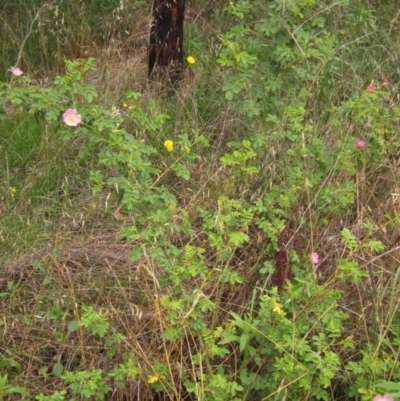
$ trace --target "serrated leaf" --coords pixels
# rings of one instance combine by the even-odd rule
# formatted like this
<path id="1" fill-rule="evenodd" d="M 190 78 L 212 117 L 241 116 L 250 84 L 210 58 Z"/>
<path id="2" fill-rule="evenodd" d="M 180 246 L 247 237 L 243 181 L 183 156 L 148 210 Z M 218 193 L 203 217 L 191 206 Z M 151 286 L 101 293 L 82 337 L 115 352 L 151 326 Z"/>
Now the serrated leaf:
<path id="1" fill-rule="evenodd" d="M 373 251 L 377 252 L 383 250 L 385 248 L 381 241 L 376 240 L 372 240 L 367 243 L 368 247 Z"/>
<path id="2" fill-rule="evenodd" d="M 230 241 L 234 246 L 239 247 L 241 246 L 249 240 L 249 236 L 246 234 L 242 232 L 233 232 L 229 234 L 229 237 Z"/>
<path id="3" fill-rule="evenodd" d="M 177 176 L 183 178 L 184 180 L 188 180 L 190 177 L 190 170 L 183 165 L 181 164 L 175 164 L 171 166 L 172 170 L 174 171 Z"/>
<path id="4" fill-rule="evenodd" d="M 130 253 L 130 260 L 134 262 L 137 261 L 143 256 L 144 252 L 142 247 L 140 246 L 137 246 L 133 247 Z"/>

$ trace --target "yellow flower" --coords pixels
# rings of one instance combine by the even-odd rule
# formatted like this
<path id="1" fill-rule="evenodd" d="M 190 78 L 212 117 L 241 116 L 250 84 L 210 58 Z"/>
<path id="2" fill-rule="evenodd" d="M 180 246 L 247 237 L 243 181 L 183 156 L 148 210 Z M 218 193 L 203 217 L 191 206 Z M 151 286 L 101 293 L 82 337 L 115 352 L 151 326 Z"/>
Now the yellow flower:
<path id="1" fill-rule="evenodd" d="M 149 374 L 147 382 L 148 384 L 152 384 L 158 381 L 159 381 L 159 377 L 158 376 L 150 375 Z"/>
<path id="2" fill-rule="evenodd" d="M 12 198 L 14 198 L 14 196 L 17 191 L 15 187 L 9 187 L 9 191 Z"/>
<path id="3" fill-rule="evenodd" d="M 173 150 L 173 148 L 174 144 L 172 140 L 166 140 L 164 143 L 164 147 L 166 148 L 168 152 L 172 152 Z"/>
<path id="4" fill-rule="evenodd" d="M 196 61 L 194 57 L 190 56 L 188 56 L 187 59 L 186 59 L 189 64 L 193 65 Z"/>
<path id="5" fill-rule="evenodd" d="M 274 302 L 273 305 L 273 312 L 274 312 L 281 315 L 283 314 L 283 312 L 281 308 L 281 306 L 278 302 Z"/>
<path id="6" fill-rule="evenodd" d="M 127 103 L 123 103 L 122 105 L 125 109 L 126 108 L 128 107 Z"/>
<path id="7" fill-rule="evenodd" d="M 185 147 L 185 151 L 188 153 L 190 153 L 190 147 L 186 146 Z"/>

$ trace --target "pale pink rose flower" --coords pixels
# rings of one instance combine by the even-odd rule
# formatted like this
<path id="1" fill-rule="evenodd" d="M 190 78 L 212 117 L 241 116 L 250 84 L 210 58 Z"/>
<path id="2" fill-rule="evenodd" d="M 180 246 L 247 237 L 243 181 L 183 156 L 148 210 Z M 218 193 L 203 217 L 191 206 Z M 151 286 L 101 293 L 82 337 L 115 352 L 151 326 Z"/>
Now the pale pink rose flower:
<path id="1" fill-rule="evenodd" d="M 65 124 L 72 127 L 76 127 L 77 126 L 81 123 L 82 119 L 81 115 L 79 114 L 78 113 L 76 109 L 69 109 L 65 111 L 63 115 L 63 120 Z"/>
<path id="2" fill-rule="evenodd" d="M 379 395 L 375 396 L 374 400 L 372 401 L 394 401 L 393 397 L 392 397 L 388 394 L 384 394 L 386 395 Z"/>
<path id="3" fill-rule="evenodd" d="M 320 258 L 318 254 L 319 253 L 313 252 L 312 252 L 310 256 L 311 262 L 314 264 L 318 264 L 320 260 Z"/>
<path id="4" fill-rule="evenodd" d="M 357 142 L 357 147 L 360 148 L 364 148 L 366 144 L 366 141 L 362 139 L 359 139 Z"/>
<path id="5" fill-rule="evenodd" d="M 23 73 L 23 71 L 18 67 L 13 67 L 11 70 L 11 71 L 14 76 L 18 76 L 17 77 L 22 75 Z"/>

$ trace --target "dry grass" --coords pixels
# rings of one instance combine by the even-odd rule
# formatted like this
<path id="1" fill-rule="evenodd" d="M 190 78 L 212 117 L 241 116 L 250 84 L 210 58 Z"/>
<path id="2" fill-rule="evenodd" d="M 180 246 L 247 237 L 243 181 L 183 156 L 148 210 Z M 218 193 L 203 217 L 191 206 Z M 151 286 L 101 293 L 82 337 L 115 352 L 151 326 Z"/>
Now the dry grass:
<path id="1" fill-rule="evenodd" d="M 1 257 L 0 292 L 10 294 L 0 298 L 0 308 L 5 312 L 1 322 L 1 353 L 19 362 L 23 368 L 22 374 L 14 376 L 14 383 L 23 386 L 29 385 L 31 392 L 48 394 L 65 388 L 65 383 L 51 372 L 55 363 L 60 361 L 66 370 L 86 372 L 99 367 L 108 372 L 122 362 L 126 355 L 133 353 L 141 370 L 140 378 L 128 380 L 124 389 L 113 382 L 113 389 L 105 399 L 115 401 L 142 400 L 191 400 L 178 371 L 185 371 L 194 381 L 201 368 L 193 363 L 193 356 L 201 351 L 199 334 L 188 329 L 184 320 L 190 309 L 179 314 L 185 334 L 177 341 L 166 341 L 162 334 L 169 325 L 168 310 L 161 303 L 162 296 L 174 295 L 174 285 L 160 285 L 165 272 L 146 249 L 142 258 L 132 263 L 130 256 L 132 248 L 142 244 L 121 239 L 121 226 L 135 224 L 132 215 L 121 208 L 115 194 L 89 195 L 84 182 L 60 198 L 57 213 L 47 220 L 39 208 L 53 206 L 52 201 L 36 205 L 37 210 L 27 211 L 22 200 L 10 213 L 6 197 L 2 197 L 1 214 L 26 221 L 35 214 L 34 222 L 43 218 L 46 232 L 37 234 L 32 243 L 20 245 L 16 234 L 14 249 L 7 249 Z M 392 160 L 368 174 L 363 171 L 357 172 L 357 202 L 347 216 L 332 217 L 326 225 L 303 228 L 304 221 L 317 211 L 317 198 L 300 205 L 282 231 L 284 253 L 293 249 L 299 254 L 306 254 L 316 249 L 323 257 L 315 272 L 316 280 L 328 289 L 341 289 L 344 293 L 341 305 L 349 318 L 343 338 L 352 338 L 358 344 L 374 344 L 373 338 L 377 333 L 381 341 L 376 347 L 376 353 L 383 344 L 389 327 L 399 307 L 400 291 L 398 267 L 400 262 L 400 235 L 398 215 L 400 208 L 400 191 L 397 161 Z M 177 233 L 168 240 L 181 250 L 188 244 L 205 247 L 205 262 L 210 271 L 221 268 L 216 250 L 208 245 L 206 233 L 196 215 L 199 205 L 212 212 L 218 210 L 220 195 L 232 198 L 236 196 L 253 201 L 267 192 L 270 185 L 256 180 L 240 184 L 219 161 L 228 140 L 240 138 L 242 129 L 240 119 L 230 106 L 209 114 L 207 122 L 203 120 L 193 88 L 197 88 L 203 77 L 187 69 L 174 96 L 175 106 L 173 135 L 193 129 L 203 131 L 213 145 L 207 155 L 199 155 L 188 182 L 177 180 L 173 174 L 166 174 L 164 179 L 178 200 L 177 221 L 181 212 L 193 223 L 191 235 Z M 185 281 L 184 292 L 210 298 L 217 306 L 216 311 L 204 314 L 211 328 L 229 326 L 230 311 L 248 312 L 254 293 L 268 287 L 274 280 L 273 274 L 266 277 L 259 274 L 258 269 L 264 260 L 277 257 L 267 253 L 269 241 L 261 230 L 252 225 L 247 229 L 250 240 L 245 247 L 235 250 L 226 266 L 244 276 L 244 285 L 237 286 L 199 278 Z M 146 48 L 129 43 L 125 48 L 118 43 L 96 50 L 97 69 L 86 78 L 97 87 L 103 103 L 121 106 L 123 95 L 129 89 L 141 92 L 143 105 L 157 96 L 160 112 L 164 111 L 170 100 L 147 85 L 147 59 Z M 366 248 L 351 255 L 368 274 L 368 278 L 359 285 L 348 285 L 337 279 L 339 261 L 350 254 L 339 234 L 344 227 L 348 228 L 362 245 L 371 239 L 380 240 L 386 249 L 379 254 Z M 81 329 L 69 333 L 68 326 L 71 321 L 81 319 L 82 305 L 89 305 L 108 318 L 110 335 L 119 333 L 125 336 L 115 356 L 109 359 L 103 340 Z M 222 366 L 237 380 L 237 367 L 251 365 L 252 360 L 240 361 L 241 354 L 233 345 L 227 358 L 213 358 L 211 369 Z M 157 395 L 146 382 L 158 360 L 171 368 L 162 382 L 164 390 Z M 262 168 L 273 179 L 278 179 L 277 159 L 282 149 L 270 149 L 270 158 Z M 343 363 L 354 359 L 354 352 L 344 349 L 339 352 Z M 201 9 L 193 13 L 192 19 L 207 24 Z M 372 235 L 364 226 L 365 221 L 372 224 Z M 393 355 L 398 359 L 398 351 L 392 348 Z M 200 366 L 206 373 L 210 366 Z M 337 181 L 349 178 L 344 174 Z"/>
<path id="2" fill-rule="evenodd" d="M 193 354 L 197 352 L 196 333 L 187 332 L 182 341 L 164 342 L 162 332 L 168 325 L 160 300 L 163 295 L 173 294 L 173 287 L 160 287 L 159 280 L 164 272 L 148 254 L 135 263 L 130 261 L 130 251 L 135 244 L 121 240 L 119 226 L 129 221 L 129 215 L 123 214 L 105 195 L 96 198 L 86 197 L 86 205 L 81 202 L 81 213 L 63 212 L 57 224 L 59 228 L 51 245 L 30 251 L 16 258 L 11 256 L 5 263 L 0 276 L 0 291 L 7 291 L 7 283 L 13 282 L 16 289 L 11 299 L 2 298 L 1 309 L 7 311 L 3 318 L 2 331 L 2 350 L 15 359 L 24 367 L 24 372 L 16 381 L 23 383 L 28 380 L 33 391 L 48 393 L 63 389 L 64 384 L 51 374 L 55 361 L 61 361 L 66 370 L 90 370 L 96 368 L 111 370 L 130 352 L 134 352 L 144 373 L 140 379 L 128 381 L 125 390 L 116 386 L 106 399 L 115 400 L 174 399 L 187 399 L 181 379 L 172 372 L 178 366 L 196 376 L 191 360 Z M 332 236 L 329 232 L 337 232 L 339 221 L 334 222 L 322 232 L 315 233 L 314 245 L 325 255 L 317 271 L 320 280 L 335 289 L 338 283 L 345 293 L 343 308 L 349 315 L 351 331 L 344 333 L 358 342 L 370 341 L 371 327 L 384 331 L 399 305 L 396 269 L 400 261 L 399 226 L 385 223 L 381 210 L 392 212 L 399 209 L 398 188 L 396 184 L 391 190 L 394 195 L 372 208 L 360 203 L 357 217 L 350 228 L 362 242 L 365 234 L 362 223 L 368 219 L 379 229 L 375 234 L 386 246 L 386 251 L 379 255 L 367 251 L 357 254 L 360 268 L 368 271 L 370 279 L 358 287 L 344 286 L 334 280 L 338 260 L 346 255 L 345 246 L 338 237 Z M 251 235 L 252 240 L 231 259 L 231 267 L 245 276 L 247 284 L 238 291 L 237 287 L 195 280 L 187 283 L 187 290 L 198 288 L 218 305 L 218 310 L 209 316 L 215 325 L 225 325 L 230 311 L 240 311 L 245 307 L 256 285 L 264 286 L 253 269 L 263 257 L 260 248 L 265 240 L 256 230 Z M 82 305 L 91 305 L 108 318 L 111 331 L 125 335 L 120 351 L 114 359 L 107 358 L 103 341 L 81 331 L 71 333 L 65 342 L 56 341 L 55 334 L 60 332 L 66 339 L 69 321 L 80 318 Z M 200 170 L 196 193 L 181 191 L 181 206 L 189 213 L 192 208 L 201 204 L 211 208 L 217 171 L 211 180 L 202 175 Z M 146 382 L 156 359 L 171 365 L 171 376 L 166 381 L 173 386 L 156 397 Z M 363 181 L 359 186 L 359 199 L 370 198 L 370 187 Z M 234 362 L 236 356 L 234 348 L 230 357 L 216 362 L 227 367 Z M 211 250 L 206 256 L 209 267 L 215 263 L 215 255 Z M 184 236 L 171 239 L 181 248 L 187 240 Z M 203 244 L 201 228 L 192 241 Z M 342 360 L 352 357 L 343 351 Z M 382 177 L 383 186 L 389 180 Z M 380 317 L 378 322 L 373 321 L 373 317 Z"/>
<path id="3" fill-rule="evenodd" d="M 198 373 L 192 362 L 193 355 L 198 352 L 197 333 L 188 331 L 180 341 L 166 342 L 161 335 L 169 323 L 165 316 L 167 312 L 160 302 L 161 297 L 174 294 L 174 287 L 161 287 L 159 281 L 164 273 L 156 261 L 148 254 L 135 263 L 130 260 L 130 250 L 137 244 L 121 240 L 120 227 L 131 222 L 129 213 L 123 212 L 116 202 L 115 195 L 106 194 L 94 197 L 78 190 L 73 201 L 63 207 L 57 221 L 52 222 L 52 241 L 44 247 L 42 241 L 27 252 L 17 256 L 12 254 L 4 261 L 0 277 L 0 292 L 9 292 L 8 283 L 12 282 L 15 290 L 11 298 L 1 298 L 1 309 L 7 311 L 2 320 L 2 352 L 16 360 L 23 366 L 23 374 L 16 378 L 16 384 L 29 383 L 32 393 L 50 393 L 64 388 L 65 384 L 52 374 L 54 363 L 60 361 L 66 370 L 90 370 L 98 367 L 107 372 L 121 362 L 128 353 L 134 352 L 143 375 L 138 379 L 128 381 L 124 389 L 115 384 L 107 399 L 118 400 L 174 399 L 179 400 L 190 399 L 180 377 L 176 376 L 176 367 L 181 367 L 195 378 Z M 396 180 L 396 163 L 375 179 L 372 189 L 366 176 L 358 176 L 358 201 L 354 213 L 344 222 L 342 218 L 332 219 L 327 227 L 306 234 L 293 218 L 289 243 L 297 236 L 302 235 L 300 253 L 310 246 L 307 236 L 312 235 L 312 245 L 324 256 L 316 272 L 321 284 L 345 291 L 342 307 L 349 315 L 348 330 L 343 334 L 358 343 L 370 342 L 371 328 L 383 336 L 399 305 L 399 292 L 397 268 L 400 260 L 399 230 L 395 218 L 398 210 L 400 189 Z M 234 254 L 229 262 L 230 268 L 239 272 L 245 279 L 245 285 L 239 287 L 195 279 L 186 283 L 187 291 L 197 288 L 217 304 L 217 311 L 207 317 L 213 327 L 226 325 L 230 316 L 229 311 L 245 311 L 256 287 L 264 288 L 272 277 L 263 282 L 254 268 L 265 258 L 265 237 L 255 228 L 249 231 L 251 240 L 245 247 Z M 209 165 L 199 163 L 188 183 L 183 186 L 175 182 L 175 188 L 181 210 L 189 216 L 195 217 L 197 206 L 203 206 L 210 210 L 218 210 L 218 195 L 233 196 L 236 190 L 221 167 L 212 172 Z M 356 235 L 361 244 L 369 239 L 363 224 L 366 220 L 372 222 L 374 229 L 373 237 L 385 244 L 385 252 L 376 254 L 366 249 L 356 255 L 360 268 L 368 272 L 368 280 L 359 286 L 348 286 L 335 280 L 339 260 L 347 255 L 346 247 L 337 234 L 343 224 Z M 91 305 L 108 318 L 112 333 L 122 333 L 125 337 L 116 356 L 110 360 L 107 356 L 103 341 L 81 330 L 68 334 L 68 325 L 71 320 L 80 320 L 82 305 Z M 171 366 L 170 376 L 165 379 L 167 385 L 162 393 L 155 395 L 146 382 L 156 360 Z M 200 223 L 197 232 L 191 238 L 178 234 L 169 240 L 181 249 L 189 242 L 201 246 L 207 243 Z M 234 372 L 238 357 L 237 350 L 233 349 L 227 358 L 213 361 Z M 212 268 L 218 258 L 213 249 L 206 249 L 206 264 Z M 344 349 L 341 354 L 344 363 L 355 356 Z M 67 341 L 59 341 L 54 337 L 59 332 Z M 377 196 L 388 192 L 390 196 Z"/>
<path id="4" fill-rule="evenodd" d="M 17 255 L 11 253 L 3 262 L 0 278 L 0 292 L 9 292 L 8 283 L 13 283 L 14 292 L 11 297 L 1 298 L 1 309 L 7 311 L 3 318 L 2 337 L 2 352 L 22 365 L 24 371 L 16 380 L 16 384 L 22 385 L 27 382 L 32 393 L 50 393 L 64 389 L 65 384 L 51 373 L 55 362 L 61 362 L 66 370 L 90 370 L 98 367 L 107 372 L 119 364 L 128 353 L 134 353 L 143 372 L 140 379 L 128 381 L 125 389 L 114 386 L 107 399 L 117 400 L 172 399 L 182 400 L 187 398 L 181 378 L 175 376 L 176 367 L 180 366 L 195 378 L 198 372 L 192 364 L 192 355 L 198 351 L 197 333 L 187 332 L 183 340 L 166 343 L 161 334 L 169 324 L 165 317 L 166 310 L 160 303 L 161 297 L 175 293 L 173 286 L 161 287 L 158 280 L 165 274 L 156 261 L 149 255 L 134 263 L 130 261 L 130 251 L 135 244 L 121 239 L 120 226 L 131 222 L 130 216 L 115 203 L 115 195 L 90 196 L 85 190 L 74 193 L 74 198 L 62 208 L 57 221 L 53 221 L 49 244 L 43 247 L 43 239 L 24 253 L 21 248 Z M 255 276 L 245 272 L 259 257 L 260 236 L 231 258 L 230 265 L 247 277 L 248 283 L 239 290 L 234 286 L 197 279 L 186 283 L 187 291 L 197 288 L 218 305 L 218 310 L 207 318 L 213 326 L 225 324 L 231 310 L 241 311 L 251 291 Z M 116 357 L 109 359 L 104 348 L 104 341 L 82 331 L 68 333 L 68 322 L 80 319 L 82 305 L 90 305 L 109 319 L 111 333 L 122 333 L 125 338 Z M 220 183 L 226 179 L 220 169 L 209 177 L 205 168 L 198 169 L 190 184 L 192 188 L 177 188 L 181 206 L 188 214 L 194 214 L 197 206 L 202 205 L 212 209 L 216 191 L 221 189 Z M 161 394 L 156 396 L 147 384 L 147 375 L 151 374 L 155 359 L 171 365 L 171 376 L 164 381 L 169 384 Z M 178 235 L 170 240 L 181 248 L 190 240 L 192 244 L 205 245 L 201 226 L 193 239 Z M 215 251 L 211 250 L 206 253 L 207 265 L 212 269 L 216 259 Z M 225 365 L 233 363 L 229 357 L 218 362 Z M 65 341 L 60 341 L 55 336 L 61 334 Z"/>

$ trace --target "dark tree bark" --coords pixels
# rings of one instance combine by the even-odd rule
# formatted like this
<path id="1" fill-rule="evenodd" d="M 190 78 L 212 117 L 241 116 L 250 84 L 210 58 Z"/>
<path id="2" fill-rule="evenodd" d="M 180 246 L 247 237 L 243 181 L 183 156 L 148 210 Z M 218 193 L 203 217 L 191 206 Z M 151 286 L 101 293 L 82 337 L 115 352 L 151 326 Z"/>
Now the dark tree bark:
<path id="1" fill-rule="evenodd" d="M 185 0 L 154 0 L 153 9 L 153 20 L 150 34 L 149 57 L 149 78 L 153 80 L 157 80 L 161 79 L 172 82 L 176 82 L 180 75 L 182 70 L 183 54 L 183 28 Z"/>

